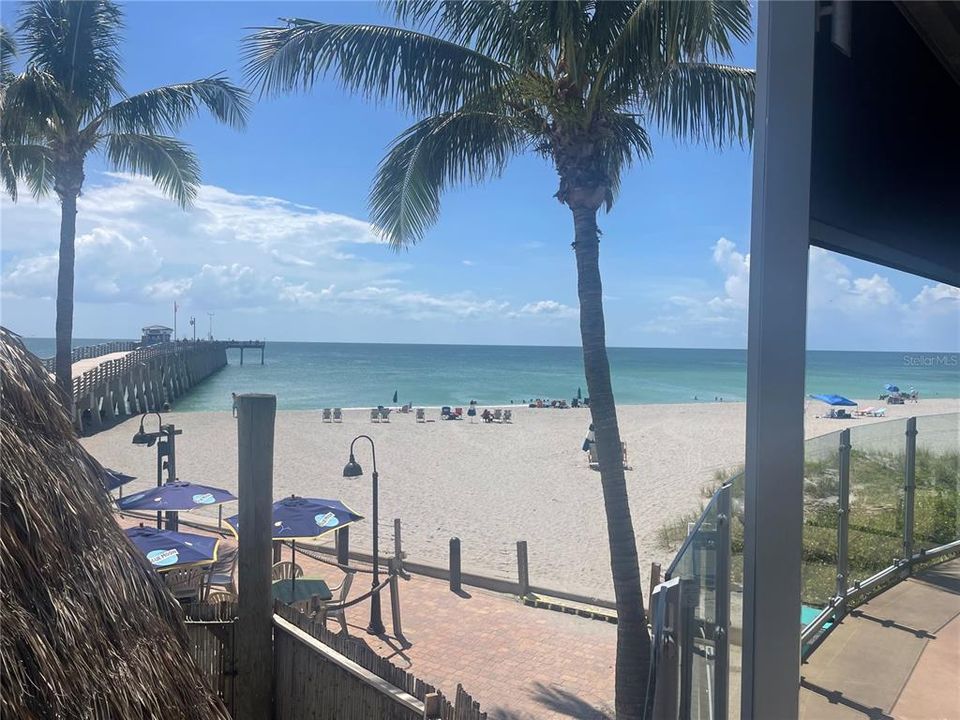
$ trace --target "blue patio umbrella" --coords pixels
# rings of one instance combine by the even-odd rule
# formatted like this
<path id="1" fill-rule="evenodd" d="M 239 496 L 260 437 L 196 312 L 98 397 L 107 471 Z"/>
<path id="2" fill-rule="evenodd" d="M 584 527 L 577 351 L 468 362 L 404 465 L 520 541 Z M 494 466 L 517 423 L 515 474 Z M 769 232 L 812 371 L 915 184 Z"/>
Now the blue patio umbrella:
<path id="1" fill-rule="evenodd" d="M 131 476 L 116 470 L 104 467 L 101 475 L 101 479 L 104 487 L 107 491 L 112 491 L 137 478 L 135 476 Z"/>
<path id="2" fill-rule="evenodd" d="M 857 403 L 845 397 L 832 394 L 813 394 L 808 397 L 819 400 L 831 406 L 856 406 Z"/>
<path id="3" fill-rule="evenodd" d="M 125 530 L 126 534 L 138 549 L 142 552 L 155 568 L 160 569 L 209 563 L 216 561 L 220 538 L 153 528 L 141 526 Z"/>
<path id="4" fill-rule="evenodd" d="M 888 392 L 895 393 L 901 392 L 898 386 L 891 384 L 886 384 L 884 389 Z"/>
<path id="5" fill-rule="evenodd" d="M 117 501 L 118 507 L 122 510 L 177 511 L 191 510 L 198 507 L 214 505 L 238 499 L 231 492 L 218 488 L 181 481 L 173 481 L 157 487 L 130 495 Z"/>
<path id="6" fill-rule="evenodd" d="M 295 563 L 296 541 L 312 539 L 341 528 L 364 518 L 341 502 L 336 500 L 291 496 L 275 502 L 272 509 L 272 537 L 276 540 L 289 540 L 292 544 L 292 552 L 291 561 Z M 227 519 L 227 523 L 236 533 L 240 533 L 239 514 Z"/>

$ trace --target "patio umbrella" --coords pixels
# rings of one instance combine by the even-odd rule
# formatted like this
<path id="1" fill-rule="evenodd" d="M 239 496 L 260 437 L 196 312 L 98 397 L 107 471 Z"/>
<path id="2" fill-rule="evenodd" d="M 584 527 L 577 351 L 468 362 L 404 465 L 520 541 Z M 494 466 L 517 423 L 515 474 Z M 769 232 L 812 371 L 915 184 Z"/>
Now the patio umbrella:
<path id="1" fill-rule="evenodd" d="M 107 491 L 112 491 L 137 478 L 135 476 L 131 476 L 116 470 L 104 467 L 101 477 L 104 487 Z"/>
<path id="2" fill-rule="evenodd" d="M 220 538 L 153 528 L 142 526 L 126 529 L 125 534 L 156 568 L 167 568 L 175 566 L 193 565 L 216 562 Z"/>
<path id="3" fill-rule="evenodd" d="M 845 397 L 832 394 L 815 394 L 808 397 L 819 400 L 831 406 L 856 406 L 857 403 Z"/>
<path id="4" fill-rule="evenodd" d="M 392 401 L 395 405 L 398 401 L 398 392 L 399 391 L 395 390 Z"/>
<path id="5" fill-rule="evenodd" d="M 886 384 L 884 389 L 888 392 L 895 393 L 901 392 L 898 386 L 891 384 Z"/>
<path id="6" fill-rule="evenodd" d="M 306 498 L 293 495 L 273 503 L 272 510 L 272 537 L 276 540 L 290 540 L 292 544 L 292 560 L 295 564 L 296 540 L 313 539 L 364 518 L 340 501 L 314 498 Z M 226 519 L 227 524 L 239 533 L 239 514 Z"/>
<path id="7" fill-rule="evenodd" d="M 582 392 L 581 387 L 578 386 L 577 396 L 578 400 L 582 400 Z"/>
<path id="8" fill-rule="evenodd" d="M 198 507 L 218 504 L 238 499 L 231 492 L 218 488 L 181 481 L 173 481 L 157 487 L 130 495 L 117 501 L 118 507 L 122 510 L 183 511 L 194 509 Z"/>

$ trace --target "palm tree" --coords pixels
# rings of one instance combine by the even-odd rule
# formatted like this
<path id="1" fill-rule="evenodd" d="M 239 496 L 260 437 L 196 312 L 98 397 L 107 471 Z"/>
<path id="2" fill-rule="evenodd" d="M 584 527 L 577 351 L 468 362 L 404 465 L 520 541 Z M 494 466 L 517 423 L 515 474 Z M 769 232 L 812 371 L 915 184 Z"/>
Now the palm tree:
<path id="1" fill-rule="evenodd" d="M 371 217 L 378 230 L 397 250 L 418 242 L 437 219 L 441 193 L 453 185 L 481 182 L 502 172 L 511 156 L 530 150 L 552 161 L 560 178 L 556 198 L 573 214 L 583 356 L 599 460 L 618 619 L 616 706 L 618 718 L 639 718 L 646 701 L 650 646 L 643 604 L 638 560 L 621 457 L 621 443 L 606 351 L 599 255 L 598 209 L 613 206 L 624 170 L 635 160 L 648 160 L 653 154 L 648 124 L 679 139 L 722 146 L 730 142 L 748 143 L 751 137 L 754 77 L 750 70 L 710 61 L 732 58 L 734 39 L 744 43 L 751 35 L 749 0 L 706 2 L 702 0 L 608 2 L 585 0 L 564 2 L 399 0 L 391 4 L 397 21 L 415 28 L 325 23 L 300 19 L 285 20 L 281 26 L 261 28 L 244 40 L 248 77 L 266 95 L 304 88 L 331 74 L 348 90 L 375 99 L 391 100 L 402 110 L 422 118 L 394 140 L 379 167 L 370 192 Z"/>
<path id="2" fill-rule="evenodd" d="M 83 186 L 85 160 L 91 152 L 102 150 L 113 169 L 146 175 L 183 207 L 195 197 L 200 181 L 198 160 L 188 146 L 171 135 L 204 106 L 218 120 L 238 128 L 244 126 L 248 108 L 248 94 L 220 75 L 181 84 L 162 87 L 127 97 L 120 83 L 121 68 L 118 50 L 123 21 L 121 8 L 107 0 L 40 0 L 23 5 L 17 27 L 18 41 L 27 58 L 24 71 L 10 75 L 8 61 L 15 49 L 8 32 L 3 33 L 4 74 L 0 126 L 0 173 L 5 190 L 16 201 L 18 181 L 24 183 L 35 197 L 54 190 L 62 206 L 56 316 L 56 378 L 68 407 L 72 407 L 71 350 L 73 319 L 74 266 L 77 202 Z"/>

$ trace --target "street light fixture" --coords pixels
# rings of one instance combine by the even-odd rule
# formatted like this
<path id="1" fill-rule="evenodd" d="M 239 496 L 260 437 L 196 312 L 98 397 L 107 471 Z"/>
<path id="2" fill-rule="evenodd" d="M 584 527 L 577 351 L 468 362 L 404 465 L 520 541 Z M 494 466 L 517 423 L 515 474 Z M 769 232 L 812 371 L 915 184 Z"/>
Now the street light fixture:
<path id="1" fill-rule="evenodd" d="M 167 470 L 167 481 L 177 480 L 176 470 L 175 437 L 182 434 L 182 430 L 177 430 L 173 424 L 163 424 L 161 413 L 148 411 L 141 415 L 139 428 L 132 439 L 132 444 L 148 447 L 157 446 L 157 487 L 161 487 L 164 482 L 163 471 Z M 144 428 L 144 421 L 147 416 L 153 414 L 158 418 L 158 432 L 146 432 Z M 167 529 L 176 531 L 178 524 L 178 514 L 174 512 L 167 512 Z M 162 528 L 162 511 L 157 511 L 157 529 Z"/>
<path id="2" fill-rule="evenodd" d="M 374 441 L 368 435 L 359 435 L 350 443 L 349 459 L 343 470 L 343 477 L 348 478 L 359 477 L 363 475 L 363 469 L 356 460 L 354 453 L 354 444 L 361 439 L 365 439 L 370 442 L 371 447 L 373 466 L 372 477 L 372 497 L 373 511 L 372 515 L 373 533 L 373 565 L 372 588 L 376 589 L 379 584 L 378 516 L 378 482 L 379 478 L 376 463 L 375 448 Z M 374 592 L 371 597 L 370 619 L 367 632 L 373 635 L 381 635 L 386 631 L 382 620 L 380 596 L 380 592 Z"/>

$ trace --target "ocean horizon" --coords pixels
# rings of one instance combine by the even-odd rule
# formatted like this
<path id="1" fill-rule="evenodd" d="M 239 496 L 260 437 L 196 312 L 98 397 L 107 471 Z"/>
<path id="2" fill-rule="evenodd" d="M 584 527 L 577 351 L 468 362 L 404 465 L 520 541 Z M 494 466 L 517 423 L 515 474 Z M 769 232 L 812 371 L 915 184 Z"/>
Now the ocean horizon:
<path id="1" fill-rule="evenodd" d="M 232 393 L 265 392 L 277 394 L 279 409 L 302 410 L 326 407 L 360 407 L 392 404 L 395 391 L 398 404 L 409 403 L 422 406 L 464 405 L 474 400 L 483 405 L 521 404 L 536 398 L 571 400 L 579 391 L 587 395 L 580 347 L 554 347 L 475 345 L 430 345 L 298 342 L 267 342 L 263 367 L 257 350 L 247 350 L 241 367 L 239 350 L 228 351 L 229 365 L 176 401 L 177 411 L 230 410 Z M 617 404 L 666 404 L 700 402 L 737 402 L 745 400 L 746 374 L 746 349 L 616 348 L 607 348 Z M 848 351 L 807 351 L 806 393 L 833 393 L 857 399 L 878 398 L 887 383 L 917 390 L 921 398 L 960 398 L 960 353 Z M 41 357 L 51 357 L 55 347 L 53 338 L 23 338 L 28 350 Z M 75 347 L 111 341 L 107 339 L 76 338 Z"/>

